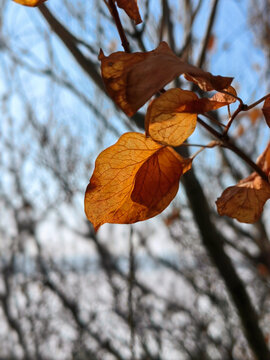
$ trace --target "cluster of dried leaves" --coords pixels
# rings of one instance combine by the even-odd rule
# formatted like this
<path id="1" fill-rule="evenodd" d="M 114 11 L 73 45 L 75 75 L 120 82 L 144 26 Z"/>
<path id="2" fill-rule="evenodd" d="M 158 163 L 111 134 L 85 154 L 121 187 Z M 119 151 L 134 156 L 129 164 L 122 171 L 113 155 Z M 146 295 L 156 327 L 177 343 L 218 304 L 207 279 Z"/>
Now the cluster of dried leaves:
<path id="1" fill-rule="evenodd" d="M 221 215 L 226 215 L 236 219 L 241 222 L 248 223 L 255 223 L 260 217 L 265 203 L 270 197 L 270 184 L 264 180 L 254 171 L 250 176 L 240 181 L 237 185 L 229 187 L 223 192 L 220 198 L 216 201 L 218 213 Z M 270 181 L 270 143 L 269 143 L 262 155 L 258 158 L 257 163 L 260 168 L 265 172 Z"/>
<path id="2" fill-rule="evenodd" d="M 150 218 L 162 212 L 170 203 L 177 194 L 180 177 L 191 168 L 192 160 L 181 157 L 172 147 L 181 145 L 195 130 L 198 115 L 226 106 L 236 101 L 237 97 L 235 89 L 231 86 L 232 78 L 213 75 L 183 61 L 175 55 L 166 43 L 162 42 L 154 51 L 137 53 L 116 52 L 107 57 L 100 50 L 101 71 L 103 80 L 108 93 L 115 102 L 128 116 L 132 116 L 154 95 L 158 95 L 148 106 L 145 121 L 145 135 L 133 132 L 122 135 L 117 143 L 102 152 L 97 158 L 94 171 L 85 194 L 85 211 L 88 218 L 93 224 L 96 231 L 103 223 L 132 223 Z M 217 201 L 218 214 L 232 217 L 242 222 L 251 223 L 259 219 L 265 203 L 270 197 L 270 184 L 255 172 L 235 186 L 227 188 Z M 204 91 L 217 91 L 213 98 L 199 98 L 194 92 L 175 88 L 166 91 L 162 88 L 182 74 L 187 80 L 194 83 Z M 136 0 L 112 0 L 121 8 L 138 24 L 141 20 Z M 256 163 L 270 179 L 270 143 Z M 38 6 L 46 0 L 13 0 L 21 4 L 29 6 Z M 270 124 L 270 99 L 266 98 L 263 109 L 267 124 Z"/>

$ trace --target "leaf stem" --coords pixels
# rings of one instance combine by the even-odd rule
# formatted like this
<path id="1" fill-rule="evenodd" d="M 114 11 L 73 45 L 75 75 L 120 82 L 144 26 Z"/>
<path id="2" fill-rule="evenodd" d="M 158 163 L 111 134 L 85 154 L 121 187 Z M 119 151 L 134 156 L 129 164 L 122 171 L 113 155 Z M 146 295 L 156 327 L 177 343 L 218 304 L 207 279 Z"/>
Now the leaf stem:
<path id="1" fill-rule="evenodd" d="M 240 102 L 239 106 L 230 118 L 228 123 L 225 129 L 223 134 L 226 135 L 227 135 L 228 132 L 230 127 L 231 126 L 233 121 L 236 117 L 241 111 L 247 111 L 251 109 L 256 106 L 267 98 L 270 97 L 270 94 L 268 94 L 258 100 L 250 105 L 248 105 L 244 104 L 242 100 L 238 97 L 232 94 L 229 94 L 232 96 L 236 98 Z M 229 93 L 225 91 L 220 91 L 224 93 Z"/>
<path id="2" fill-rule="evenodd" d="M 223 133 L 224 136 L 226 136 L 234 120 L 238 114 L 242 111 L 246 111 L 247 107 L 247 105 L 243 103 L 242 99 L 238 107 L 235 111 L 230 118 L 226 127 Z"/>
<path id="3" fill-rule="evenodd" d="M 229 95 L 239 101 L 240 104 L 244 105 L 243 100 L 241 98 L 234 94 L 228 91 L 224 90 L 220 90 L 219 92 L 224 94 Z"/>
<path id="4" fill-rule="evenodd" d="M 267 176 L 265 172 L 254 162 L 250 159 L 248 155 L 247 155 L 240 149 L 234 144 L 229 140 L 224 140 L 221 146 L 225 148 L 229 149 L 232 151 L 248 164 L 254 171 L 264 179 L 262 180 L 264 180 L 269 183 L 268 177 Z"/>
<path id="5" fill-rule="evenodd" d="M 212 148 L 218 145 L 221 145 L 220 141 L 213 141 L 206 145 L 202 144 L 187 143 L 187 142 L 181 144 L 180 147 L 182 146 L 195 147 L 208 148 Z"/>
<path id="6" fill-rule="evenodd" d="M 210 143 L 206 145 L 202 145 L 201 148 L 202 149 L 200 149 L 191 156 L 190 158 L 193 160 L 196 156 L 207 148 L 212 148 L 216 146 L 221 145 L 220 141 L 211 141 Z"/>
<path id="7" fill-rule="evenodd" d="M 239 157 L 243 160 L 260 176 L 267 182 L 269 183 L 269 180 L 265 172 L 254 162 L 250 159 L 248 155 L 247 155 L 233 143 L 232 142 L 229 138 L 227 134 L 222 134 L 218 132 L 198 117 L 197 121 L 214 136 L 218 139 L 220 140 L 220 146 L 221 146 L 228 149 L 232 151 Z"/>
<path id="8" fill-rule="evenodd" d="M 122 25 L 117 8 L 113 0 L 108 0 L 108 4 L 106 1 L 107 6 L 108 6 L 111 13 L 114 19 L 119 35 L 121 39 L 121 43 L 126 53 L 131 53 L 129 43 L 125 34 L 125 32 Z"/>
<path id="9" fill-rule="evenodd" d="M 255 102 L 248 106 L 246 106 L 248 107 L 244 110 L 247 111 L 258 105 L 260 103 L 269 97 L 270 97 L 270 94 L 268 94 L 266 95 Z"/>

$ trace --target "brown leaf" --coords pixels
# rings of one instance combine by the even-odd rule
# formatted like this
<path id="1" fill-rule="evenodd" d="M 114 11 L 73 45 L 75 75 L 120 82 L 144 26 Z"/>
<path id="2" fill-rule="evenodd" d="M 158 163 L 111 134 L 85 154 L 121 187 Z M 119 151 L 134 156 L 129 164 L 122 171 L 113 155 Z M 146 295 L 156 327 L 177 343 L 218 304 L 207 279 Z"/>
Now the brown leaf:
<path id="1" fill-rule="evenodd" d="M 258 166 L 262 168 L 262 169 L 266 174 L 269 178 L 270 174 L 270 143 L 269 141 L 264 151 L 258 158 L 256 162 Z"/>
<path id="2" fill-rule="evenodd" d="M 265 101 L 262 109 L 266 122 L 269 128 L 270 126 L 270 97 L 267 97 Z"/>
<path id="3" fill-rule="evenodd" d="M 259 220 L 265 203 L 270 197 L 270 184 L 261 178 L 258 174 L 254 172 L 248 177 L 240 181 L 237 185 L 229 187 L 222 193 L 221 197 L 217 199 L 216 203 L 218 212 L 221 215 L 226 215 L 236 219 L 241 222 L 248 223 L 253 223 Z M 257 160 L 257 165 L 261 167 L 268 177 L 270 172 L 270 142 L 269 142 L 264 152 Z"/>
<path id="4" fill-rule="evenodd" d="M 142 22 L 137 4 L 137 0 L 116 0 L 118 7 L 124 9 L 127 14 L 131 19 L 135 21 L 136 24 L 138 24 Z"/>
<path id="5" fill-rule="evenodd" d="M 218 93 L 209 99 L 205 98 L 200 99 L 196 94 L 190 91 L 175 88 L 167 91 L 159 97 L 151 102 L 147 110 L 145 122 L 146 135 L 150 135 L 154 140 L 167 145 L 178 146 L 184 142 L 193 132 L 196 126 L 197 118 L 197 114 L 206 112 L 217 109 L 230 103 L 235 101 L 236 99 L 229 95 Z M 232 91 L 233 88 L 228 90 Z"/>
<path id="6" fill-rule="evenodd" d="M 219 92 L 215 94 L 214 95 L 211 99 L 212 102 L 215 101 L 219 103 L 224 103 L 224 105 L 228 105 L 235 102 L 236 100 L 237 93 L 234 87 L 230 86 L 227 88 L 223 89 L 223 92 Z"/>
<path id="7" fill-rule="evenodd" d="M 265 203 L 270 197 L 270 185 L 259 176 L 254 173 L 247 178 L 242 180 L 235 186 L 228 187 L 222 194 L 220 198 L 218 198 L 216 202 L 219 215 L 226 215 L 236 219 L 240 222 L 247 223 L 253 223 L 259 220 Z"/>
<path id="8" fill-rule="evenodd" d="M 38 6 L 45 2 L 47 0 L 12 0 L 15 2 L 25 6 L 34 7 Z"/>
<path id="9" fill-rule="evenodd" d="M 232 78 L 215 76 L 183 61 L 173 53 L 166 42 L 162 42 L 155 50 L 148 52 L 139 52 L 130 54 L 122 52 L 116 52 L 107 57 L 101 51 L 99 57 L 101 61 L 101 68 L 103 80 L 110 96 L 123 111 L 130 117 L 151 98 L 151 96 L 157 92 L 167 84 L 177 77 L 184 73 L 189 77 L 189 79 L 197 84 L 204 90 L 222 90 L 230 85 Z"/>
<path id="10" fill-rule="evenodd" d="M 180 176 L 191 168 L 191 160 L 183 158 L 175 152 L 172 148 L 163 146 L 159 144 L 139 133 L 126 133 L 120 137 L 117 143 L 102 152 L 96 160 L 95 169 L 85 194 L 85 211 L 88 218 L 93 224 L 96 231 L 103 223 L 132 223 L 150 218 L 158 214 L 166 208 L 175 196 L 178 190 Z"/>

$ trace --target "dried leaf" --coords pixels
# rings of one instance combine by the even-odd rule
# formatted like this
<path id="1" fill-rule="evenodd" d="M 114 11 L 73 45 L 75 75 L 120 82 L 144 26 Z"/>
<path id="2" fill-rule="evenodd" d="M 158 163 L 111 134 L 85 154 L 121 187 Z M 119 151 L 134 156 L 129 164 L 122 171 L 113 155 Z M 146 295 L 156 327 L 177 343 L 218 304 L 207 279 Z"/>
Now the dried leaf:
<path id="1" fill-rule="evenodd" d="M 178 190 L 180 176 L 191 168 L 191 160 L 183 158 L 175 152 L 172 148 L 163 146 L 159 144 L 139 133 L 126 133 L 120 137 L 117 143 L 102 152 L 96 160 L 95 169 L 85 194 L 85 211 L 88 218 L 93 224 L 96 230 L 104 223 L 132 223 L 150 218 L 158 214 L 166 208 L 175 196 Z"/>
<path id="2" fill-rule="evenodd" d="M 270 197 L 270 184 L 261 178 L 258 174 L 254 172 L 248 177 L 240 181 L 237 185 L 228 187 L 216 201 L 218 213 L 221 215 L 226 215 L 236 219 L 241 222 L 248 223 L 253 223 L 259 220 L 265 203 Z M 257 159 L 257 165 L 261 167 L 268 177 L 270 172 L 270 142 L 261 156 Z"/>
<path id="3" fill-rule="evenodd" d="M 224 103 L 224 105 L 228 105 L 235 102 L 236 100 L 237 93 L 234 87 L 230 86 L 227 88 L 223 89 L 223 92 L 219 92 L 215 94 L 214 95 L 211 99 L 212 102 L 215 101 L 219 103 Z"/>
<path id="4" fill-rule="evenodd" d="M 247 178 L 242 180 L 235 186 L 228 187 L 222 194 L 220 198 L 218 198 L 216 202 L 219 215 L 226 215 L 230 217 L 234 218 L 241 222 L 246 223 L 253 223 L 259 220 L 265 203 L 270 197 L 270 185 L 259 176 L 254 173 Z"/>
<path id="5" fill-rule="evenodd" d="M 116 52 L 107 57 L 101 51 L 99 57 L 101 61 L 101 68 L 103 80 L 110 96 L 123 111 L 130 117 L 142 106 L 157 92 L 167 84 L 177 77 L 184 73 L 189 77 L 189 79 L 199 85 L 204 91 L 215 90 L 222 90 L 230 85 L 232 78 L 215 76 L 183 61 L 173 53 L 166 42 L 162 42 L 155 50 L 148 52 L 139 52 L 130 54 L 122 52 Z"/>
<path id="6" fill-rule="evenodd" d="M 155 140 L 161 143 L 173 146 L 177 146 L 181 144 L 192 134 L 195 129 L 197 121 L 197 114 L 193 113 L 185 112 L 185 108 L 188 104 L 198 100 L 197 95 L 193 92 L 175 88 L 167 91 L 158 98 L 152 101 L 147 110 L 145 121 L 146 135 L 150 135 Z"/>
<path id="7" fill-rule="evenodd" d="M 15 2 L 25 6 L 34 7 L 38 6 L 45 2 L 47 0 L 12 0 Z"/>
<path id="8" fill-rule="evenodd" d="M 127 14 L 131 19 L 135 21 L 136 24 L 138 24 L 142 22 L 137 4 L 137 0 L 116 0 L 118 7 L 124 9 Z"/>
<path id="9" fill-rule="evenodd" d="M 205 98 L 200 99 L 196 94 L 190 91 L 175 88 L 167 91 L 156 99 L 152 101 L 147 110 L 145 122 L 146 135 L 150 135 L 154 140 L 167 145 L 178 146 L 184 142 L 193 132 L 196 126 L 197 118 L 197 114 L 214 110 L 235 101 L 236 99 L 230 95 L 218 93 L 209 99 Z M 227 90 L 233 93 L 233 88 Z"/>
<path id="10" fill-rule="evenodd" d="M 258 158 L 256 162 L 258 166 L 262 168 L 262 169 L 266 174 L 269 178 L 270 174 L 270 142 L 269 142 L 266 147 L 264 151 Z"/>
<path id="11" fill-rule="evenodd" d="M 265 101 L 262 109 L 266 122 L 269 128 L 270 126 L 270 97 L 267 97 Z"/>

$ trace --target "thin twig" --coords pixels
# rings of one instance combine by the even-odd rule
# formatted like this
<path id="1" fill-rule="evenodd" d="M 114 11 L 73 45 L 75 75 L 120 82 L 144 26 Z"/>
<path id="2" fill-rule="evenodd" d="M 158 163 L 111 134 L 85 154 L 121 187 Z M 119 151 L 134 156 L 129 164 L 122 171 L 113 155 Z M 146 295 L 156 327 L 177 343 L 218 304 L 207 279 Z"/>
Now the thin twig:
<path id="1" fill-rule="evenodd" d="M 216 124 L 221 127 L 225 127 L 227 126 L 217 120 L 214 116 L 211 115 L 211 113 L 203 113 L 205 114 L 201 114 Z"/>
<path id="2" fill-rule="evenodd" d="M 211 148 L 217 145 L 221 145 L 221 142 L 219 141 L 213 141 L 206 145 L 202 144 L 187 143 L 187 142 L 182 143 L 180 146 L 196 147 L 207 148 Z M 215 145 L 212 144 L 215 143 Z"/>
<path id="3" fill-rule="evenodd" d="M 258 105 L 260 103 L 265 100 L 269 97 L 270 97 L 270 94 L 268 94 L 266 95 L 260 99 L 250 105 L 248 105 L 246 109 L 243 111 L 247 111 Z"/>
<path id="4" fill-rule="evenodd" d="M 201 149 L 200 149 L 196 152 L 190 157 L 192 160 L 203 151 L 207 148 L 212 148 L 216 146 L 221 145 L 220 141 L 211 141 L 208 145 L 202 146 Z"/>
<path id="5" fill-rule="evenodd" d="M 240 101 L 239 107 L 236 110 L 230 118 L 228 123 L 224 131 L 223 135 L 227 135 L 228 132 L 234 120 L 241 111 L 248 111 L 256 106 L 263 101 L 269 97 L 270 97 L 270 94 L 268 94 L 258 100 L 250 105 L 248 105 L 244 104 L 242 100 L 236 96 L 230 93 L 228 93 L 225 91 L 220 91 L 222 92 L 230 95 L 236 98 Z"/>
<path id="6" fill-rule="evenodd" d="M 223 136 L 226 136 L 234 120 L 241 111 L 245 111 L 247 107 L 247 105 L 242 102 L 241 102 L 238 107 L 235 111 L 230 118 L 226 127 L 223 133 Z"/>
<path id="7" fill-rule="evenodd" d="M 198 58 L 197 65 L 197 66 L 201 68 L 205 61 L 205 58 L 208 44 L 209 40 L 213 27 L 216 16 L 217 10 L 217 8 L 219 0 L 213 0 L 212 5 L 211 11 L 207 26 L 206 32 L 202 43 L 202 47 Z"/>
<path id="8" fill-rule="evenodd" d="M 220 140 L 222 148 L 223 147 L 229 149 L 232 151 L 243 160 L 256 172 L 267 182 L 269 183 L 268 177 L 267 176 L 265 172 L 254 162 L 250 159 L 248 155 L 247 155 L 240 149 L 234 144 L 232 142 L 227 135 L 222 134 L 218 132 L 202 120 L 202 119 L 198 118 L 197 121 L 214 136 L 218 139 Z"/>
<path id="9" fill-rule="evenodd" d="M 126 36 L 119 16 L 118 11 L 115 4 L 113 0 L 109 0 L 108 2 L 108 6 L 111 13 L 114 19 L 119 35 L 121 39 L 122 45 L 126 53 L 131 53 L 129 43 Z"/>

